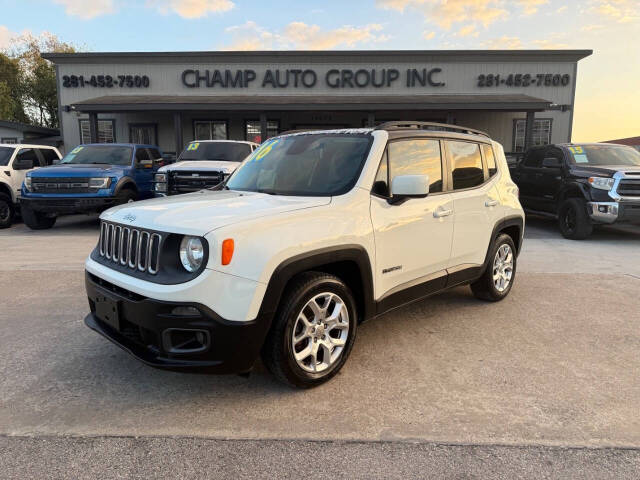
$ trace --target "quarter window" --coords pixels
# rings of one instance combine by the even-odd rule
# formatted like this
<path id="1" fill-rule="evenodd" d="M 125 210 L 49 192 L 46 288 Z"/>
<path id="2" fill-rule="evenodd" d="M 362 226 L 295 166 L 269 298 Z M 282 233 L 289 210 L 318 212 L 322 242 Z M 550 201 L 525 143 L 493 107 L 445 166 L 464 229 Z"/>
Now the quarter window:
<path id="1" fill-rule="evenodd" d="M 452 163 L 452 173 L 453 189 L 457 190 L 471 188 L 481 185 L 484 181 L 484 174 L 480 152 L 480 148 L 477 143 L 457 141 L 447 141 Z"/>
<path id="2" fill-rule="evenodd" d="M 98 120 L 98 143 L 114 143 L 115 141 L 114 129 L 115 121 L 113 120 Z M 80 119 L 80 130 L 81 142 L 82 144 L 91 143 L 90 124 L 88 119 Z"/>
<path id="3" fill-rule="evenodd" d="M 487 165 L 489 176 L 490 177 L 496 174 L 497 172 L 496 162 L 493 150 L 491 146 L 484 144 L 483 143 L 482 147 L 484 155 L 485 161 Z"/>
<path id="4" fill-rule="evenodd" d="M 411 140 L 402 140 L 389 143 L 388 150 L 388 158 L 389 178 L 392 184 L 394 177 L 401 175 L 428 175 L 430 184 L 430 193 L 442 192 L 443 188 L 442 173 L 442 164 L 440 146 L 440 141 L 431 139 L 413 139 Z"/>

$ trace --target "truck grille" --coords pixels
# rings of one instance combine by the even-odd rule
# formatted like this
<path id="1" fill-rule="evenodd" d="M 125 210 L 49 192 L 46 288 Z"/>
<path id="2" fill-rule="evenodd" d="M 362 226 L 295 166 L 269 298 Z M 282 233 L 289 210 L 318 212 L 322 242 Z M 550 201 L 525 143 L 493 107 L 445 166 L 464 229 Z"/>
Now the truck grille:
<path id="1" fill-rule="evenodd" d="M 640 197 L 640 179 L 621 179 L 617 189 L 618 194 L 622 196 L 635 196 Z"/>
<path id="2" fill-rule="evenodd" d="M 197 191 L 203 189 L 214 187 L 224 180 L 224 174 L 221 172 L 206 172 L 206 173 L 194 171 L 181 171 L 177 172 L 171 172 L 168 179 L 169 183 L 168 188 L 171 193 L 185 193 Z"/>
<path id="3" fill-rule="evenodd" d="M 159 268 L 162 237 L 160 234 L 107 222 L 101 222 L 99 245 L 99 255 L 104 258 L 122 266 L 135 270 L 156 274 Z"/>
<path id="4" fill-rule="evenodd" d="M 32 179 L 32 190 L 36 193 L 58 193 L 62 194 L 69 193 L 88 193 L 92 190 L 89 187 L 89 178 L 75 177 L 47 177 L 41 178 L 37 177 Z"/>

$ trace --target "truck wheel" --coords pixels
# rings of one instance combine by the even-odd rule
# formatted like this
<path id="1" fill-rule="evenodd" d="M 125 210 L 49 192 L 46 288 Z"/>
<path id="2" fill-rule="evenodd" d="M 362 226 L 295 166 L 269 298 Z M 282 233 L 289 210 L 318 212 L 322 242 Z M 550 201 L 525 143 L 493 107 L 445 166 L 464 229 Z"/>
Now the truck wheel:
<path id="1" fill-rule="evenodd" d="M 307 388 L 316 386 L 332 378 L 345 363 L 355 340 L 357 320 L 356 303 L 348 286 L 340 279 L 332 275 L 319 272 L 307 272 L 297 276 L 291 283 L 284 294 L 262 351 L 263 361 L 268 370 L 281 381 L 294 387 Z"/>
<path id="2" fill-rule="evenodd" d="M 21 210 L 21 214 L 24 222 L 30 229 L 37 230 L 46 229 L 50 228 L 54 225 L 56 221 L 56 217 L 51 217 L 39 212 L 33 210 L 22 205 Z"/>
<path id="3" fill-rule="evenodd" d="M 493 243 L 488 256 L 488 262 L 486 270 L 478 280 L 471 284 L 471 289 L 476 298 L 489 301 L 499 301 L 505 298 L 509 293 L 514 283 L 516 272 L 516 248 L 510 236 L 505 234 L 500 234 Z"/>
<path id="4" fill-rule="evenodd" d="M 135 202 L 137 198 L 136 192 L 128 188 L 126 188 L 119 192 L 117 196 L 119 205 L 128 203 Z"/>
<path id="5" fill-rule="evenodd" d="M 14 216 L 14 208 L 10 198 L 4 194 L 0 194 L 0 229 L 7 228 L 11 226 Z"/>
<path id="6" fill-rule="evenodd" d="M 593 230 L 593 226 L 588 216 L 587 211 L 586 204 L 583 199 L 575 198 L 570 198 L 561 204 L 558 214 L 558 218 L 559 228 L 563 236 L 568 239 L 579 240 L 585 239 L 589 237 Z"/>

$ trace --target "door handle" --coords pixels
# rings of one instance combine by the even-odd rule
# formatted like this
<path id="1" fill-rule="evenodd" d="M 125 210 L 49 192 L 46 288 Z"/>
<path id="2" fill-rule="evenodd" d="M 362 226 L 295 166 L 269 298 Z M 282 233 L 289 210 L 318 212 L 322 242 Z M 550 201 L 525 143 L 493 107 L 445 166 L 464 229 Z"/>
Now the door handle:
<path id="1" fill-rule="evenodd" d="M 440 218 L 448 216 L 452 214 L 453 212 L 452 208 L 447 210 L 438 210 L 434 211 L 434 214 L 433 214 L 435 218 Z"/>
<path id="2" fill-rule="evenodd" d="M 485 207 L 492 207 L 497 205 L 498 204 L 498 200 L 492 199 L 490 200 L 485 201 Z"/>

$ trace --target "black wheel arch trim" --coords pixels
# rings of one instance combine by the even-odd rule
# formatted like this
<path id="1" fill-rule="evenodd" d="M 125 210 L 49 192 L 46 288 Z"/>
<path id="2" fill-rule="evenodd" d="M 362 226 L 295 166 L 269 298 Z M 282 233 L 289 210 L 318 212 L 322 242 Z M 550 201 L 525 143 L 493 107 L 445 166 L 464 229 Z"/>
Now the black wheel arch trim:
<path id="1" fill-rule="evenodd" d="M 588 201 L 590 197 L 590 192 L 586 183 L 574 180 L 564 185 L 563 186 L 557 198 L 557 208 L 559 209 L 560 205 L 569 198 L 573 198 L 567 196 L 567 193 L 573 190 L 579 190 L 584 198 L 584 200 Z"/>
<path id="2" fill-rule="evenodd" d="M 362 320 L 375 316 L 375 305 L 373 299 L 373 272 L 369 255 L 363 246 L 352 244 L 339 246 L 328 247 L 299 254 L 284 261 L 274 269 L 266 289 L 260 309 L 259 317 L 271 320 L 277 309 L 287 284 L 297 274 L 317 268 L 341 262 L 354 262 L 358 267 L 360 273 L 363 304 Z"/>
<path id="3" fill-rule="evenodd" d="M 117 196 L 123 189 L 132 187 L 135 192 L 138 193 L 138 188 L 133 178 L 126 176 L 119 179 L 116 185 L 114 192 L 114 196 Z"/>

